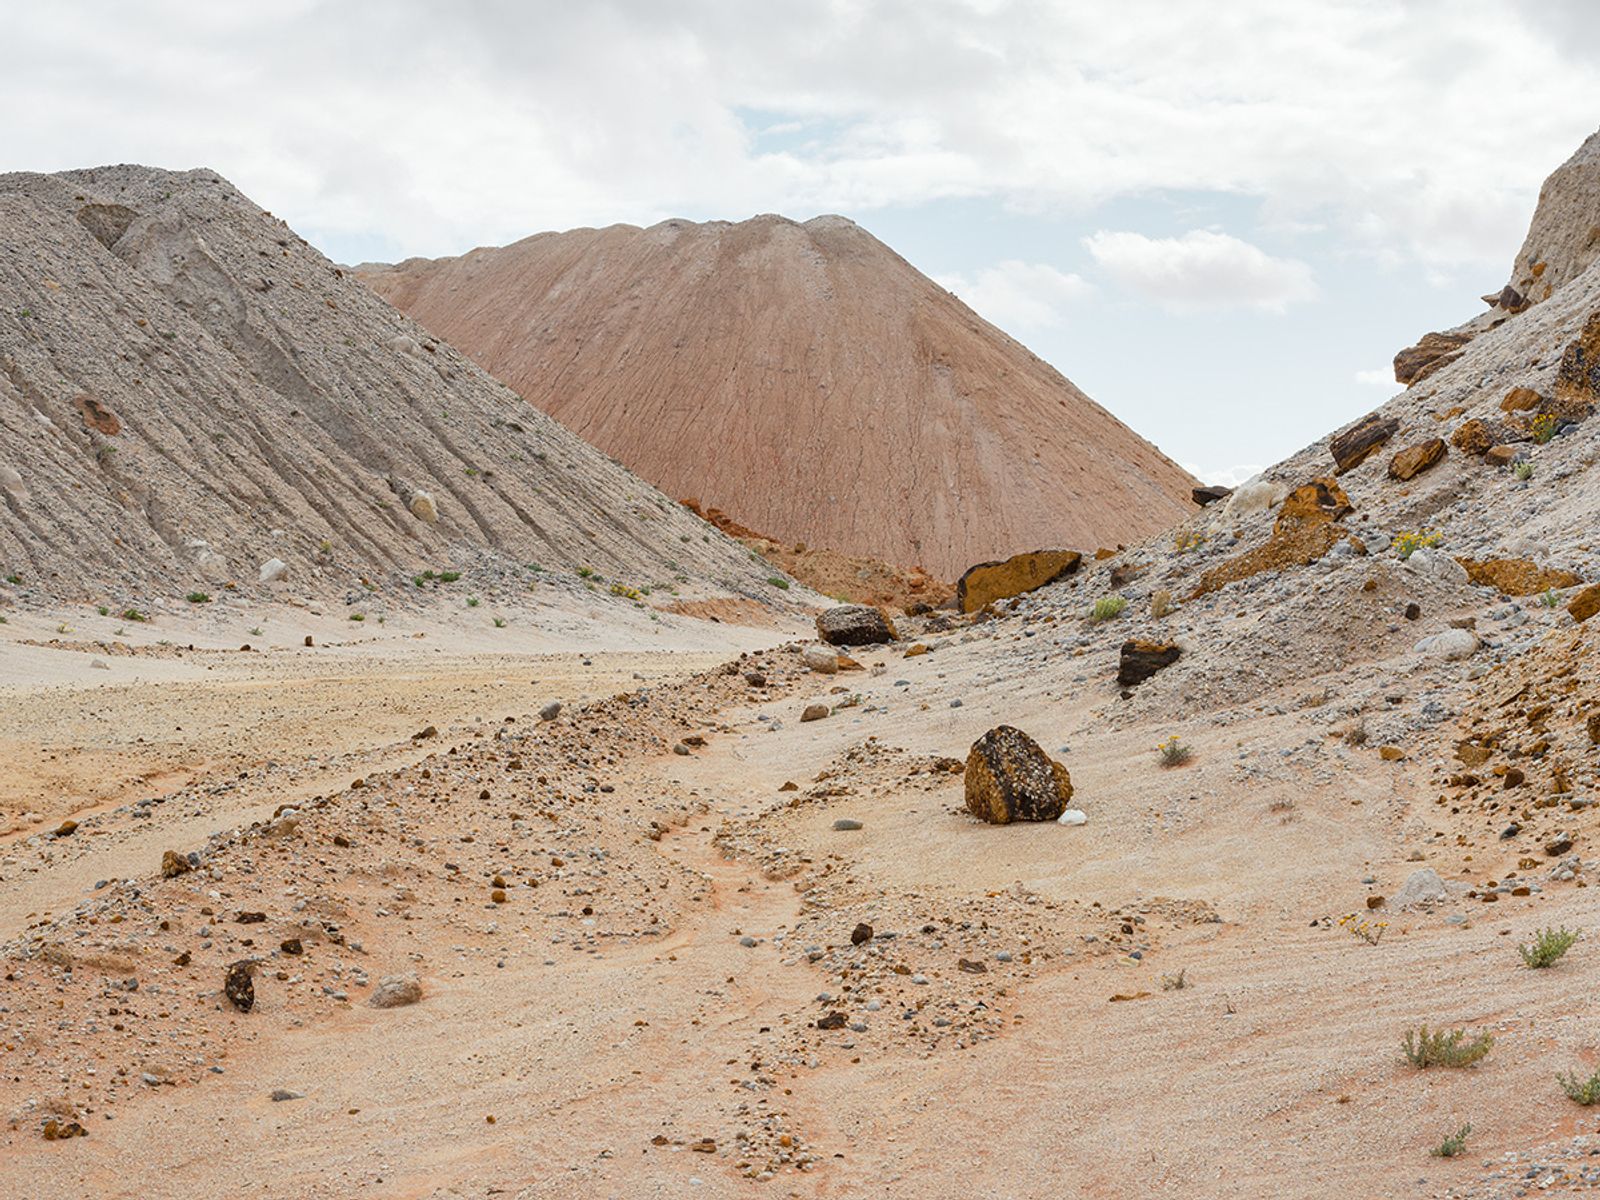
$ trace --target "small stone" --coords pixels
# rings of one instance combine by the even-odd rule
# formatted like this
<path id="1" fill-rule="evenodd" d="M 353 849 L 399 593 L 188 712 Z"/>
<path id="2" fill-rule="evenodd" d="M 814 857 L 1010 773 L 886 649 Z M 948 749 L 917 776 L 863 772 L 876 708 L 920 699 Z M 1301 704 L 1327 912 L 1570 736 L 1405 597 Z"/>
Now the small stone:
<path id="1" fill-rule="evenodd" d="M 832 824 L 833 831 L 853 831 L 863 829 L 863 823 L 859 820 L 851 818 L 838 818 Z"/>
<path id="2" fill-rule="evenodd" d="M 541 720 L 546 722 L 556 720 L 562 709 L 562 705 L 560 701 L 551 701 L 543 706 L 539 711 L 539 716 Z"/>
<path id="3" fill-rule="evenodd" d="M 1437 437 L 1401 450 L 1392 458 L 1388 471 L 1390 478 L 1400 481 L 1408 481 L 1442 461 L 1447 452 L 1444 440 Z"/>
<path id="4" fill-rule="evenodd" d="M 163 878 L 173 878 L 190 872 L 192 867 L 187 857 L 172 850 L 168 850 L 163 853 L 160 871 Z"/>
<path id="5" fill-rule="evenodd" d="M 814 703 L 805 707 L 799 719 L 803 722 L 809 722 L 827 718 L 831 711 L 827 704 Z"/>
<path id="6" fill-rule="evenodd" d="M 856 947 L 872 939 L 874 930 L 871 925 L 863 922 L 856 925 L 851 934 L 851 944 Z"/>
<path id="7" fill-rule="evenodd" d="M 241 1012 L 250 1012 L 256 999 L 252 976 L 252 963 L 248 960 L 241 960 L 230 965 L 227 969 L 224 984 L 224 994 L 234 1008 Z"/>
<path id="8" fill-rule="evenodd" d="M 258 583 L 264 584 L 276 581 L 284 575 L 288 568 L 288 564 L 282 560 L 274 557 L 267 560 L 261 564 L 258 570 Z"/>
<path id="9" fill-rule="evenodd" d="M 68 819 L 62 822 L 53 832 L 53 836 L 60 838 L 70 836 L 76 831 L 80 824 L 77 821 Z"/>
<path id="10" fill-rule="evenodd" d="M 287 1089 L 280 1088 L 273 1090 L 270 1094 L 270 1099 L 275 1102 L 281 1102 L 297 1100 L 304 1098 L 304 1093 Z"/>
<path id="11" fill-rule="evenodd" d="M 372 1008 L 386 1009 L 410 1005 L 421 1001 L 423 994 L 420 977 L 414 972 L 386 976 L 380 979 L 367 1002 Z"/>
<path id="12" fill-rule="evenodd" d="M 818 1019 L 815 1024 L 818 1030 L 834 1030 L 844 1028 L 848 1022 L 844 1013 L 835 1010 Z"/>
<path id="13" fill-rule="evenodd" d="M 1335 460 L 1337 474 L 1343 474 L 1351 470 L 1377 451 L 1399 428 L 1398 420 L 1372 413 L 1349 429 L 1330 440 L 1330 451 Z"/>
<path id="14" fill-rule="evenodd" d="M 808 645 L 801 652 L 802 663 L 807 669 L 817 673 L 829 675 L 836 674 L 840 667 L 840 657 L 837 652 L 826 646 Z"/>

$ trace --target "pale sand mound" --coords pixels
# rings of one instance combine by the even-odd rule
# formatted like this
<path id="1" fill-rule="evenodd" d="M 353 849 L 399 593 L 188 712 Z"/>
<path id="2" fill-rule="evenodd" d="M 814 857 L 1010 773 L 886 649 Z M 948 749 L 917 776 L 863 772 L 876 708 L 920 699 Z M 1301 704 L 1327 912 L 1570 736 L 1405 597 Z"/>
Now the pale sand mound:
<path id="1" fill-rule="evenodd" d="M 623 225 L 542 235 L 457 258 L 362 267 L 361 278 L 538 406 L 666 491 L 726 510 L 776 540 L 825 546 L 849 555 L 920 566 L 951 579 L 973 563 L 1046 546 L 1091 547 L 1135 540 L 1170 525 L 1189 511 L 1190 476 L 1058 374 L 848 219 L 829 215 L 802 223 L 766 215 L 741 223 L 669 221 L 646 229 Z"/>

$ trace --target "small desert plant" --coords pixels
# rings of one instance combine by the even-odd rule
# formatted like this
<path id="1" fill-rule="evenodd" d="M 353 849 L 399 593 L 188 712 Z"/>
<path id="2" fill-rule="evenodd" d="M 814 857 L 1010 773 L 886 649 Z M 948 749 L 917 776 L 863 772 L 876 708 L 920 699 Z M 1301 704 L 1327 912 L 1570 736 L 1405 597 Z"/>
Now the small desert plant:
<path id="1" fill-rule="evenodd" d="M 1346 727 L 1341 735 L 1343 740 L 1348 746 L 1357 747 L 1366 744 L 1369 734 L 1364 720 L 1357 720 Z"/>
<path id="2" fill-rule="evenodd" d="M 263 628 L 259 627 L 253 627 L 248 631 L 250 635 L 258 637 L 263 636 Z"/>
<path id="3" fill-rule="evenodd" d="M 1512 471 L 1515 478 L 1520 481 L 1528 481 L 1534 476 L 1534 469 L 1533 464 L 1526 462 L 1518 462 L 1513 466 Z"/>
<path id="4" fill-rule="evenodd" d="M 505 619 L 500 617 L 493 618 L 493 623 L 496 628 L 504 628 L 506 624 Z"/>
<path id="5" fill-rule="evenodd" d="M 772 586 L 784 590 L 789 590 L 790 586 L 789 582 L 785 579 L 779 576 L 772 576 L 767 578 L 766 582 Z"/>
<path id="6" fill-rule="evenodd" d="M 1160 758 L 1161 765 L 1165 767 L 1172 767 L 1180 765 L 1188 761 L 1192 756 L 1192 750 L 1188 745 L 1181 742 L 1177 735 L 1173 735 L 1164 741 L 1157 744 L 1156 749 Z"/>
<path id="7" fill-rule="evenodd" d="M 1455 1133 L 1445 1138 L 1441 1144 L 1429 1152 L 1434 1156 L 1447 1158 L 1454 1157 L 1463 1152 L 1466 1141 L 1472 1130 L 1472 1125 L 1469 1123 L 1464 1125 Z"/>
<path id="8" fill-rule="evenodd" d="M 480 598 L 474 595 L 475 596 L 467 596 L 466 603 L 468 607 L 473 608 L 478 607 L 480 603 Z"/>
<path id="9" fill-rule="evenodd" d="M 1378 945 L 1389 924 L 1385 921 L 1371 922 L 1351 912 L 1340 918 L 1338 922 L 1339 926 L 1346 929 L 1351 935 L 1373 946 Z"/>
<path id="10" fill-rule="evenodd" d="M 595 575 L 593 568 L 586 566 L 580 566 L 577 571 L 578 577 L 587 579 Z"/>
<path id="11" fill-rule="evenodd" d="M 1535 417 L 1530 425 L 1530 432 L 1535 444 L 1545 444 L 1554 438 L 1559 426 L 1558 418 L 1545 412 Z"/>
<path id="12" fill-rule="evenodd" d="M 1170 614 L 1173 610 L 1171 591 L 1161 588 L 1153 593 L 1150 600 L 1150 611 L 1153 618 L 1160 619 Z"/>
<path id="13" fill-rule="evenodd" d="M 1582 1106 L 1591 1106 L 1600 1102 L 1600 1069 L 1585 1079 L 1576 1072 L 1558 1074 L 1557 1079 L 1568 1097 Z"/>
<path id="14" fill-rule="evenodd" d="M 123 611 L 121 615 L 124 620 L 135 622 L 144 622 L 149 619 L 146 615 L 135 609 L 130 608 Z"/>
<path id="15" fill-rule="evenodd" d="M 361 613 L 351 613 L 348 619 L 354 622 L 361 622 L 365 620 L 365 614 Z"/>
<path id="16" fill-rule="evenodd" d="M 635 600 L 639 598 L 640 594 L 638 590 L 627 585 L 618 582 L 610 585 L 609 591 L 613 595 Z"/>
<path id="17" fill-rule="evenodd" d="M 1551 608 L 1555 608 L 1560 606 L 1562 602 L 1561 596 L 1552 588 L 1547 590 L 1540 596 L 1540 602 L 1544 607 Z"/>
<path id="18" fill-rule="evenodd" d="M 202 604 L 209 603 L 213 600 L 210 594 L 198 591 L 187 593 L 185 599 L 192 604 Z"/>
<path id="19" fill-rule="evenodd" d="M 331 553 L 332 547 L 330 540 L 325 539 L 319 542 L 318 550 L 320 554 L 327 555 Z"/>
<path id="20" fill-rule="evenodd" d="M 1489 1053 L 1494 1041 L 1493 1035 L 1486 1031 L 1470 1038 L 1464 1029 L 1430 1031 L 1425 1024 L 1416 1029 L 1407 1031 L 1402 1042 L 1403 1053 L 1407 1061 L 1420 1069 L 1438 1066 L 1453 1068 L 1464 1068 L 1479 1062 Z"/>
<path id="21" fill-rule="evenodd" d="M 1120 596 L 1107 596 L 1096 600 L 1088 616 L 1091 621 L 1098 622 L 1109 620 L 1118 616 L 1125 610 L 1127 603 L 1126 599 Z"/>
<path id="22" fill-rule="evenodd" d="M 1578 938 L 1578 933 L 1564 929 L 1547 928 L 1537 933 L 1531 945 L 1519 945 L 1518 950 L 1525 964 L 1530 968 L 1538 969 L 1551 967 L 1564 956 Z"/>
<path id="23" fill-rule="evenodd" d="M 97 609 L 98 614 L 103 617 L 108 615 L 109 611 L 108 607 L 104 605 L 99 605 Z"/>
<path id="24" fill-rule="evenodd" d="M 20 585 L 21 581 L 21 575 L 16 573 L 11 573 L 6 576 L 5 579 L 8 584 L 15 585 Z"/>
<path id="25" fill-rule="evenodd" d="M 1435 530 L 1403 531 L 1393 537 L 1391 545 L 1402 560 L 1408 559 L 1417 549 L 1436 547 L 1443 542 L 1443 535 Z"/>
<path id="26" fill-rule="evenodd" d="M 69 632 L 69 627 L 64 621 L 56 626 L 56 632 L 59 634 L 65 634 Z"/>
<path id="27" fill-rule="evenodd" d="M 444 571 L 439 573 L 437 577 L 440 582 L 445 583 L 451 583 L 457 581 L 461 578 L 461 573 L 453 571 Z"/>
<path id="28" fill-rule="evenodd" d="M 1175 974 L 1163 974 L 1160 978 L 1161 986 L 1164 991 L 1181 990 L 1188 986 L 1186 978 L 1186 968 L 1182 968 Z"/>
<path id="29" fill-rule="evenodd" d="M 1206 541 L 1205 535 L 1198 531 L 1188 530 L 1177 533 L 1174 539 L 1174 550 L 1178 553 L 1186 553 L 1197 549 L 1204 545 Z"/>

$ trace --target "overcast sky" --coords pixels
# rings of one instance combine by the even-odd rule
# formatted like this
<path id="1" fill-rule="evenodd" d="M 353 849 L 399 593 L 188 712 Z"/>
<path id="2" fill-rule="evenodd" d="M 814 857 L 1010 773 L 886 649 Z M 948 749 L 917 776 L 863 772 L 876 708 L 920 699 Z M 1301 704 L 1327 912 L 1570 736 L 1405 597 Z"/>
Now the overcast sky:
<path id="1" fill-rule="evenodd" d="M 340 262 L 445 254 L 570 226 L 836 212 L 849 215 L 1033 349 L 1180 462 L 1213 479 L 1272 462 L 1391 395 L 1390 356 L 1422 332 L 1466 319 L 1505 281 L 1542 181 L 1600 122 L 1600 4 L 1231 0 L 1224 4 L 975 0 L 705 0 L 125 2 L 52 1 L 0 9 L 8 52 L 1 80 L 0 170 L 52 170 L 114 162 L 213 167 Z"/>

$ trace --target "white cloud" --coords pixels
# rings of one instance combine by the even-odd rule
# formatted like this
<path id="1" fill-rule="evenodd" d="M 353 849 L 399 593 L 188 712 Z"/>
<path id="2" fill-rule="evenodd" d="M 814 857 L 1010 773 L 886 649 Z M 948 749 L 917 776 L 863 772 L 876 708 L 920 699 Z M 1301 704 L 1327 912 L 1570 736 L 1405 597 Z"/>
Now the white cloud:
<path id="1" fill-rule="evenodd" d="M 1035 329 L 1063 323 L 1066 309 L 1093 293 L 1092 286 L 1076 274 L 1064 273 L 1048 265 L 1006 259 L 992 267 L 983 268 L 971 277 L 956 274 L 937 276 L 935 282 L 949 290 L 986 319 L 1006 330 Z"/>
<path id="2" fill-rule="evenodd" d="M 1231 236 L 1207 230 L 1193 230 L 1176 238 L 1152 238 L 1133 232 L 1100 231 L 1084 239 L 1084 244 L 1095 261 L 1128 290 L 1177 312 L 1241 307 L 1281 313 L 1290 305 L 1315 298 L 1316 290 L 1310 266 L 1298 260 L 1272 257 L 1255 245 Z"/>
<path id="3" fill-rule="evenodd" d="M 1204 484 L 1236 488 L 1258 475 L 1266 468 L 1258 463 L 1221 468 L 1203 468 L 1195 464 L 1184 463 L 1183 468 Z"/>
<path id="4" fill-rule="evenodd" d="M 1357 382 L 1364 385 L 1380 388 L 1392 394 L 1402 390 L 1400 385 L 1396 382 L 1392 368 L 1355 371 L 1354 377 Z"/>
<path id="5" fill-rule="evenodd" d="M 1541 179 L 1592 130 L 1600 107 L 1600 58 L 1580 31 L 1596 23 L 1581 0 L 1522 6 L 1479 0 L 1383 5 L 1357 0 L 1284 7 L 1278 0 L 1137 7 L 1109 21 L 1100 2 L 996 3 L 989 0 L 796 0 L 780 5 L 724 0 L 483 1 L 447 7 L 421 0 L 285 0 L 272 6 L 54 0 L 8 11 L 0 104 L 27 117 L 7 126 L 3 169 L 56 169 L 115 160 L 213 166 L 309 234 L 380 234 L 404 253 L 441 253 L 546 228 L 654 218 L 869 210 L 945 197 L 983 197 L 1028 210 L 1074 209 L 1162 190 L 1251 197 L 1272 222 L 1327 225 L 1332 234 L 1394 260 L 1503 269 L 1518 241 Z M 798 121 L 817 135 L 778 153 L 762 148 L 760 132 Z"/>

